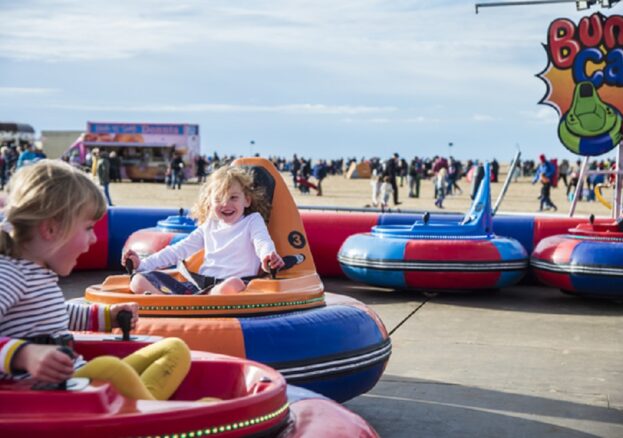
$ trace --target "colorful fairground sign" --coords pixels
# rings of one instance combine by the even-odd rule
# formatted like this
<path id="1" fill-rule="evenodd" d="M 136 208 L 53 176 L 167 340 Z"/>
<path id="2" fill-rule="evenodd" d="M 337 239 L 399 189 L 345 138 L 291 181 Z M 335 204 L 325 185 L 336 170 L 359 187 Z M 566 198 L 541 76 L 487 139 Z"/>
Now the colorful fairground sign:
<path id="1" fill-rule="evenodd" d="M 577 24 L 566 18 L 559 18 L 550 23 L 547 33 L 547 42 L 544 46 L 548 57 L 548 64 L 544 71 L 537 75 L 547 84 L 547 91 L 540 103 L 549 105 L 556 109 L 560 118 L 558 129 L 558 136 L 563 145 L 573 153 L 584 156 L 597 156 L 606 153 L 618 145 L 622 138 L 623 108 L 623 16 L 619 15 L 604 16 L 599 12 L 580 19 Z"/>

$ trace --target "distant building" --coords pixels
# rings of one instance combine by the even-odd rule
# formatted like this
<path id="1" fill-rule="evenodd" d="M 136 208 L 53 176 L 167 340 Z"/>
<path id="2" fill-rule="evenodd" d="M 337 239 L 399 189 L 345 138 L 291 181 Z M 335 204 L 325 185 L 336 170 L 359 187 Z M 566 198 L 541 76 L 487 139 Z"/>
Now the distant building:
<path id="1" fill-rule="evenodd" d="M 79 130 L 70 130 L 64 131 L 50 130 L 41 132 L 41 138 L 44 152 L 48 158 L 60 158 L 63 153 L 70 147 L 83 132 Z"/>
<path id="2" fill-rule="evenodd" d="M 0 145 L 12 146 L 16 146 L 18 143 L 22 145 L 35 143 L 35 131 L 33 127 L 28 124 L 9 122 L 0 122 Z"/>

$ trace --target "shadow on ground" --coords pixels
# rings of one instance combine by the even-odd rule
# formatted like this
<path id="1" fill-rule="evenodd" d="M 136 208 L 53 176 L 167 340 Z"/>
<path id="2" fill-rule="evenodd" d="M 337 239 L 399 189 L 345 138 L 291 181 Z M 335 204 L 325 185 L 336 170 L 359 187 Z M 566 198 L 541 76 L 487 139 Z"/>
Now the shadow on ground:
<path id="1" fill-rule="evenodd" d="M 539 437 L 543 436 L 578 437 L 612 437 L 623 436 L 623 412 L 614 409 L 560 400 L 438 382 L 385 375 L 371 391 L 348 402 L 345 406 L 367 419 L 382 437 L 410 437 Z"/>
<path id="2" fill-rule="evenodd" d="M 348 295 L 370 305 L 384 304 L 429 302 L 457 306 L 507 311 L 570 315 L 600 315 L 604 316 L 623 315 L 623 304 L 614 300 L 591 298 L 566 294 L 557 289 L 536 285 L 523 285 L 497 290 L 489 290 L 479 291 L 426 293 L 418 291 L 398 290 L 373 286 L 351 281 L 341 278 L 323 278 L 326 290 L 331 292 Z"/>

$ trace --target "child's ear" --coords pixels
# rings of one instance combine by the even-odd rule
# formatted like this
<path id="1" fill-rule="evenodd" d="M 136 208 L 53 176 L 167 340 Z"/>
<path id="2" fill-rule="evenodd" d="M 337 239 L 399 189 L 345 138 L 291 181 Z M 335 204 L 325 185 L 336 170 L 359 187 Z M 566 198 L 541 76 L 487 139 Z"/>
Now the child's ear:
<path id="1" fill-rule="evenodd" d="M 245 195 L 245 200 L 244 207 L 247 208 L 251 205 L 251 197 L 249 195 Z"/>
<path id="2" fill-rule="evenodd" d="M 41 238 L 48 241 L 56 238 L 58 233 L 58 226 L 57 222 L 51 219 L 47 219 L 40 222 L 38 226 L 38 231 Z"/>

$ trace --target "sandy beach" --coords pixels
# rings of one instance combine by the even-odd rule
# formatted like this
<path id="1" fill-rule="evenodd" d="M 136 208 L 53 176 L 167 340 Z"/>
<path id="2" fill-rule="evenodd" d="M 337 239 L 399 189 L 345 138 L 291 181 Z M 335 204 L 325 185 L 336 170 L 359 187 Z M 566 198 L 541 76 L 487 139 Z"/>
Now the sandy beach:
<path id="1" fill-rule="evenodd" d="M 161 183 L 138 183 L 124 182 L 110 184 L 110 192 L 113 203 L 118 206 L 175 207 L 189 208 L 196 200 L 200 186 L 193 180 L 183 185 L 181 190 L 171 190 Z M 328 176 L 323 182 L 323 196 L 317 196 L 313 191 L 309 194 L 303 194 L 298 190 L 293 188 L 292 180 L 289 173 L 282 174 L 298 206 L 322 206 L 360 208 L 371 204 L 371 187 L 369 179 L 348 179 L 343 176 Z M 445 197 L 443 211 L 434 206 L 434 190 L 432 180 L 422 180 L 420 198 L 409 198 L 406 182 L 399 189 L 399 201 L 403 203 L 397 207 L 404 210 L 466 212 L 471 202 L 469 196 L 472 186 L 463 178 L 458 183 L 464 193 Z M 540 189 L 539 184 L 531 185 L 531 178 L 521 177 L 517 182 L 511 184 L 499 208 L 499 212 L 512 212 L 537 213 L 539 206 L 538 198 Z M 578 202 L 576 209 L 576 216 L 610 216 L 609 210 L 599 202 Z M 552 189 L 552 199 L 558 208 L 557 212 L 544 212 L 541 214 L 550 214 L 567 215 L 571 204 L 567 199 L 565 185 L 561 182 L 558 188 Z M 506 174 L 504 165 L 500 177 L 500 182 L 491 184 L 493 205 L 501 191 Z M 605 199 L 610 199 L 612 191 L 608 189 L 603 191 Z"/>

